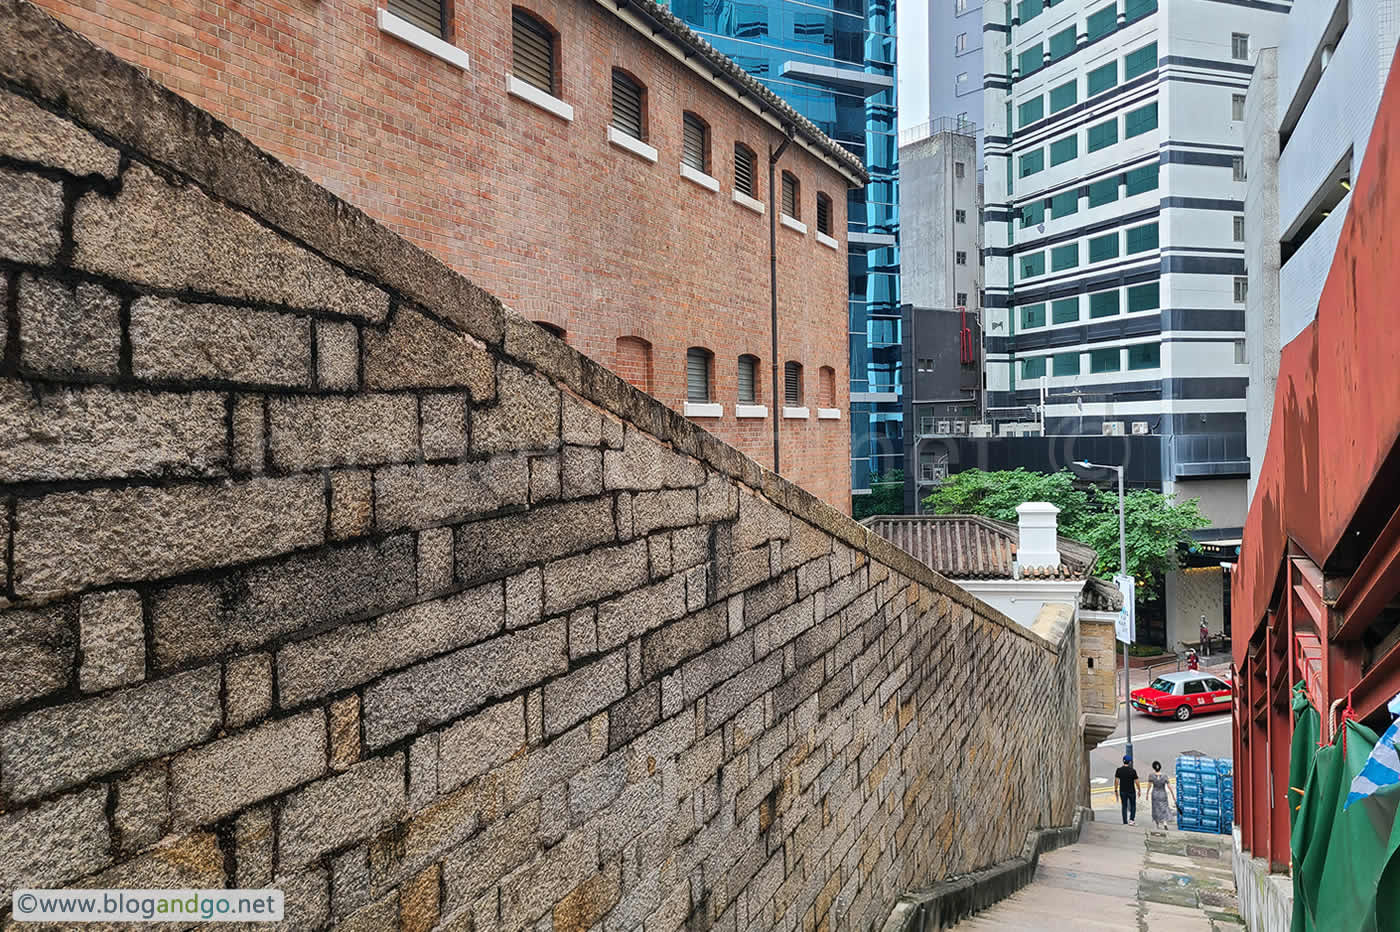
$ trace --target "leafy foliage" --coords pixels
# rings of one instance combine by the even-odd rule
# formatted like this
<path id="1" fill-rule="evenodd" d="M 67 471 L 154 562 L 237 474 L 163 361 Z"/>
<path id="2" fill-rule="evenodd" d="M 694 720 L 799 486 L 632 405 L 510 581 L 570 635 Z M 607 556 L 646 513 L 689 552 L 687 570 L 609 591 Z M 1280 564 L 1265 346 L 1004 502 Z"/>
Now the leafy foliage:
<path id="1" fill-rule="evenodd" d="M 1075 477 L 1067 469 L 1049 475 L 1021 469 L 990 472 L 974 469 L 955 474 L 922 501 L 926 511 L 938 514 L 976 514 L 1016 523 L 1016 506 L 1026 501 L 1045 501 L 1060 507 L 1059 533 L 1093 547 L 1100 557 L 1094 574 L 1107 577 L 1119 572 L 1118 501 L 1116 491 L 1075 488 Z M 1179 547 L 1195 548 L 1189 532 L 1208 526 L 1210 521 L 1200 512 L 1197 498 L 1181 502 L 1152 490 L 1132 490 L 1125 494 L 1124 508 L 1128 570 L 1136 577 L 1140 599 L 1159 589 L 1164 574 L 1176 565 Z"/>
<path id="2" fill-rule="evenodd" d="M 871 494 L 852 497 L 852 514 L 855 519 L 859 520 L 876 515 L 899 515 L 904 513 L 904 474 L 902 470 L 895 469 L 884 475 L 872 475 L 871 480 Z"/>

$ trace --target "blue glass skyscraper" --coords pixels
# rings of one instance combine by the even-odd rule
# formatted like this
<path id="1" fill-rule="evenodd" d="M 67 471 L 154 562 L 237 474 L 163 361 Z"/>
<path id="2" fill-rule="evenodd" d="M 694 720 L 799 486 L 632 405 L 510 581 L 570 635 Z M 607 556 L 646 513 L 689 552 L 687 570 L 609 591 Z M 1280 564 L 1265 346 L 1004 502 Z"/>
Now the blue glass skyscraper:
<path id="1" fill-rule="evenodd" d="M 853 492 L 858 495 L 870 492 L 871 478 L 901 468 L 903 455 L 900 297 L 899 278 L 895 3 L 891 0 L 671 0 L 672 11 L 847 149 L 864 158 L 871 180 L 866 188 L 848 192 L 850 370 Z"/>

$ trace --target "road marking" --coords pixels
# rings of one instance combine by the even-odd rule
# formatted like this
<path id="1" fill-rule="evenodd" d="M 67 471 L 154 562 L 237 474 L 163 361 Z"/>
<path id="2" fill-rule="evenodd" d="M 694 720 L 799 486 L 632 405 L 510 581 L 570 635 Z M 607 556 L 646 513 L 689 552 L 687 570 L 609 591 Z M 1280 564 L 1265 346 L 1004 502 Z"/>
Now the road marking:
<path id="1" fill-rule="evenodd" d="M 1232 724 L 1232 718 L 1226 717 L 1221 719 L 1165 729 L 1135 736 L 1134 744 L 1138 744 L 1154 738 L 1164 737 L 1214 727 Z M 1124 745 L 1127 741 L 1125 737 L 1109 739 L 1099 743 L 1099 747 Z"/>
<path id="2" fill-rule="evenodd" d="M 1100 785 L 1105 785 L 1109 783 L 1109 779 L 1101 777 L 1096 777 L 1091 780 L 1091 783 L 1097 786 Z"/>

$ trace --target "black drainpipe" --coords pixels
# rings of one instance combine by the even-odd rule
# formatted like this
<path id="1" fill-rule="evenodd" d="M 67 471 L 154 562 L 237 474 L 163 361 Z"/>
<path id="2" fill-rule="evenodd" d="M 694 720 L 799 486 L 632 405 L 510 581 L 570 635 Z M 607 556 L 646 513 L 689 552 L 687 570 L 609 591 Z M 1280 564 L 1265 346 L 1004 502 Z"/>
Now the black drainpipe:
<path id="1" fill-rule="evenodd" d="M 778 222 L 775 182 L 775 166 L 793 139 L 795 129 L 789 125 L 784 127 L 786 136 L 775 150 L 770 143 L 768 167 L 770 233 L 770 304 L 771 358 L 773 449 L 773 471 L 777 474 L 780 470 L 779 422 L 781 417 L 779 402 L 778 314 L 776 254 L 776 233 Z"/>

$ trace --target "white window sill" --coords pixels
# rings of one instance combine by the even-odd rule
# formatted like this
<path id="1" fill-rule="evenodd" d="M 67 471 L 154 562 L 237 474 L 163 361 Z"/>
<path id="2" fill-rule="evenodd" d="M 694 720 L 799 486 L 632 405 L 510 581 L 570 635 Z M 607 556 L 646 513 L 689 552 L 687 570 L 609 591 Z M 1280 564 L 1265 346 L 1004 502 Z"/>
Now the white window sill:
<path id="1" fill-rule="evenodd" d="M 737 190 L 732 193 L 732 198 L 734 202 L 753 211 L 758 214 L 762 215 L 765 211 L 765 205 L 761 202 L 754 198 Z"/>
<path id="2" fill-rule="evenodd" d="M 437 37 L 384 9 L 380 8 L 377 12 L 377 25 L 381 31 L 398 39 L 465 71 L 470 71 L 470 57 L 466 52 Z"/>
<path id="3" fill-rule="evenodd" d="M 680 175 L 698 186 L 713 192 L 719 192 L 719 183 L 717 179 L 682 162 L 679 167 Z"/>
<path id="4" fill-rule="evenodd" d="M 544 92 L 512 75 L 507 75 L 508 93 L 568 122 L 572 122 L 574 118 L 574 110 L 572 106 L 557 98 Z"/>
<path id="5" fill-rule="evenodd" d="M 783 226 L 803 235 L 807 234 L 807 226 L 803 223 L 785 214 L 781 214 L 781 222 Z"/>
<path id="6" fill-rule="evenodd" d="M 658 153 L 655 148 L 636 138 L 610 125 L 607 130 L 608 140 L 611 144 L 627 151 L 647 161 L 654 163 L 658 160 Z"/>
<path id="7" fill-rule="evenodd" d="M 841 409 L 830 408 L 818 408 L 817 413 L 818 419 L 841 419 Z"/>
<path id="8" fill-rule="evenodd" d="M 741 419 L 750 418 L 766 418 L 768 415 L 768 409 L 766 405 L 737 404 L 735 408 L 735 413 L 736 417 Z"/>
<path id="9" fill-rule="evenodd" d="M 785 406 L 782 410 L 782 415 L 784 419 L 809 419 L 810 416 L 808 407 L 789 407 Z"/>
<path id="10" fill-rule="evenodd" d="M 817 230 L 816 235 L 817 241 L 830 249 L 839 251 L 839 242 L 834 238 Z"/>
<path id="11" fill-rule="evenodd" d="M 723 416 L 723 405 L 715 403 L 698 403 L 686 402 L 684 406 L 684 413 L 687 417 L 696 418 L 719 418 Z"/>

